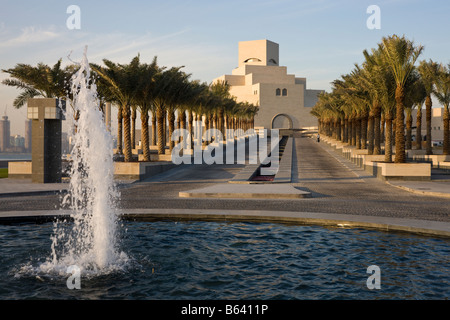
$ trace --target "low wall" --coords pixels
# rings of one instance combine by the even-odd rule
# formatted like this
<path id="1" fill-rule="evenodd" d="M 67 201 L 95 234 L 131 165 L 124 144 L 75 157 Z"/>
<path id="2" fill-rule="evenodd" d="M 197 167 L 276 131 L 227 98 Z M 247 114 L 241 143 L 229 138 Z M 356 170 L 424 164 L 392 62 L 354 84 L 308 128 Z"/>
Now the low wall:
<path id="1" fill-rule="evenodd" d="M 115 178 L 127 180 L 140 180 L 169 170 L 177 166 L 171 162 L 162 161 L 160 162 L 114 162 L 115 167 L 114 172 Z M 32 162 L 10 162 L 8 168 L 8 178 L 25 179 L 30 179 L 32 172 Z"/>
<path id="2" fill-rule="evenodd" d="M 27 161 L 25 162 L 9 162 L 8 165 L 8 178 L 25 179 L 31 179 L 32 171 L 32 163 L 31 161 Z"/>
<path id="3" fill-rule="evenodd" d="M 157 154 L 151 153 L 150 156 L 150 160 L 153 161 L 159 162 L 160 161 L 166 161 L 170 162 L 172 161 L 172 157 L 171 154 Z M 143 154 L 139 154 L 138 157 L 138 161 L 142 161 L 144 160 L 144 156 Z"/>
<path id="4" fill-rule="evenodd" d="M 161 161 L 163 162 L 115 162 L 115 169 L 114 174 L 116 179 L 135 180 L 142 180 L 149 177 L 169 170 L 177 166 L 171 162 Z"/>
<path id="5" fill-rule="evenodd" d="M 420 181 L 426 181 L 431 180 L 431 164 L 425 163 L 396 163 L 374 162 L 367 162 L 365 168 L 366 172 L 370 173 L 382 180 L 397 180 Z"/>
<path id="6" fill-rule="evenodd" d="M 449 162 L 450 160 L 450 155 L 413 155 L 412 157 L 413 161 L 431 163 L 433 166 L 438 167 L 441 162 Z"/>

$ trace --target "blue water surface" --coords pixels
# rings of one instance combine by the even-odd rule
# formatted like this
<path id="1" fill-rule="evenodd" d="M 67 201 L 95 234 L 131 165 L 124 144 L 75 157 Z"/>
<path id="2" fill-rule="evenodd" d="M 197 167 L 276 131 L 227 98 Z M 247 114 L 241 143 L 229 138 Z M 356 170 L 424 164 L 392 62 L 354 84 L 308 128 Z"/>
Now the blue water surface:
<path id="1" fill-rule="evenodd" d="M 362 229 L 329 228 L 318 226 L 288 225 L 267 223 L 189 222 L 160 221 L 154 222 L 135 222 L 125 221 L 120 223 L 120 247 L 131 258 L 123 270 L 89 276 L 81 274 L 81 289 L 68 289 L 67 282 L 68 275 L 43 274 L 34 270 L 51 255 L 52 224 L 0 225 L 0 299 L 213 299 L 321 299 L 448 299 L 450 295 L 450 239 L 425 237 L 403 233 L 391 233 Z M 380 289 L 369 289 L 366 282 L 372 274 L 367 272 L 367 267 L 377 265 L 380 271 Z"/>

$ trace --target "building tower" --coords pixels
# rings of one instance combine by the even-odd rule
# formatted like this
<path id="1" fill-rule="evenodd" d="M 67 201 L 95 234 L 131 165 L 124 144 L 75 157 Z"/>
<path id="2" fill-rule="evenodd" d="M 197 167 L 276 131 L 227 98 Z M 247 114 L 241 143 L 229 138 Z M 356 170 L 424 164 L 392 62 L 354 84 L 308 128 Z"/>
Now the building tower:
<path id="1" fill-rule="evenodd" d="M 0 120 L 0 152 L 5 152 L 10 146 L 10 122 L 8 119 L 8 115 L 7 117 L 6 115 L 2 117 L 2 120 Z"/>
<path id="2" fill-rule="evenodd" d="M 31 152 L 32 140 L 32 123 L 31 119 L 27 119 L 25 122 L 25 146 L 26 152 Z"/>
<path id="3" fill-rule="evenodd" d="M 233 70 L 231 74 L 220 76 L 212 81 L 226 81 L 230 86 L 230 94 L 236 97 L 238 102 L 246 101 L 259 107 L 255 120 L 255 129 L 262 128 L 269 129 L 273 128 L 304 129 L 317 127 L 317 119 L 310 114 L 311 109 L 317 102 L 319 93 L 324 90 L 314 90 L 306 88 L 306 78 L 300 77 L 287 73 L 287 67 L 280 65 L 279 47 L 277 43 L 264 39 L 265 40 L 242 41 L 238 43 L 238 67 Z"/>

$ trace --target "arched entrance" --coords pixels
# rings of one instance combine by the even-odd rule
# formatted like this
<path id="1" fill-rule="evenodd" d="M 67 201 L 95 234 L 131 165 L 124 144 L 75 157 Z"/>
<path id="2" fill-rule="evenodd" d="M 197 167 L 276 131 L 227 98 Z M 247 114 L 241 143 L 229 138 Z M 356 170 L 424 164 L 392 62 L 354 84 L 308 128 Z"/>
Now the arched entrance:
<path id="1" fill-rule="evenodd" d="M 282 113 L 276 115 L 272 118 L 271 127 L 273 129 L 293 129 L 293 122 L 290 116 L 286 114 Z"/>

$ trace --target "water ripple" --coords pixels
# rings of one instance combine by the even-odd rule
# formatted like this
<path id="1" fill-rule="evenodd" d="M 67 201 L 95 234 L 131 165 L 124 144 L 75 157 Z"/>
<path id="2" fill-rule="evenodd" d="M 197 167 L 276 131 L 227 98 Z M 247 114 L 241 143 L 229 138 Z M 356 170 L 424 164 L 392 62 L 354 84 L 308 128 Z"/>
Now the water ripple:
<path id="1" fill-rule="evenodd" d="M 219 223 L 197 222 L 180 223 L 168 222 L 123 222 L 121 248 L 131 258 L 126 268 L 103 274 L 81 277 L 82 290 L 69 290 L 66 286 L 67 274 L 47 274 L 38 268 L 50 255 L 52 226 L 48 224 L 32 225 L 0 226 L 0 299 L 273 299 L 450 299 L 450 241 L 397 233 L 390 233 L 360 229 L 338 229 L 315 226 L 300 226 L 264 223 Z M 378 265 L 381 270 L 381 290 L 369 290 L 366 285 L 368 265 Z"/>

